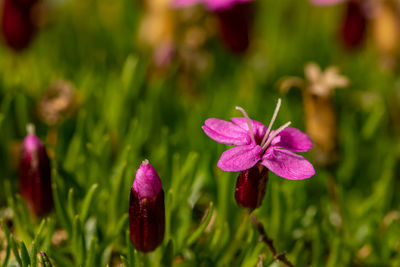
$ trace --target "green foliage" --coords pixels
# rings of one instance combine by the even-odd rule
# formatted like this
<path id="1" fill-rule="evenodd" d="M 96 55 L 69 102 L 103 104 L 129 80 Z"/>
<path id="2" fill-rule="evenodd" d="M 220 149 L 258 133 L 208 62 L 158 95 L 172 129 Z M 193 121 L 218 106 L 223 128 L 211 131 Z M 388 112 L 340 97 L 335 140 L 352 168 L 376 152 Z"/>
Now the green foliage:
<path id="1" fill-rule="evenodd" d="M 201 130 L 204 120 L 210 117 L 226 119 L 240 115 L 233 109 L 237 105 L 244 107 L 253 119 L 266 122 L 272 114 L 277 98 L 281 96 L 283 104 L 275 125 L 291 120 L 295 127 L 304 130 L 303 106 L 300 93 L 294 90 L 285 95 L 279 94 L 276 84 L 283 76 L 294 75 L 303 77 L 303 65 L 312 60 L 323 66 L 338 65 L 351 82 L 350 88 L 336 91 L 333 100 L 337 113 L 340 160 L 335 168 L 316 167 L 317 175 L 305 181 L 288 181 L 270 173 L 266 196 L 261 207 L 254 212 L 273 241 L 278 252 L 286 252 L 289 259 L 296 266 L 399 266 L 400 258 L 399 161 L 400 156 L 398 115 L 400 103 L 398 69 L 386 73 L 378 67 L 379 57 L 370 41 L 360 51 L 346 52 L 335 38 L 342 9 L 338 7 L 322 8 L 311 7 L 306 1 L 257 1 L 254 41 L 255 48 L 243 57 L 229 55 L 214 37 L 205 45 L 214 60 L 207 71 L 189 77 L 195 86 L 189 88 L 182 85 L 181 78 L 183 71 L 179 62 L 171 65 L 169 71 L 159 76 L 153 73 L 151 56 L 136 44 L 136 36 L 141 15 L 144 11 L 136 1 L 73 1 L 50 1 L 57 7 L 28 50 L 18 54 L 1 45 L 0 50 L 0 202 L 0 266 L 76 266 L 216 266 L 255 266 L 259 260 L 267 267 L 276 262 L 265 244 L 259 241 L 259 234 L 234 199 L 236 173 L 224 173 L 216 167 L 219 156 L 227 148 L 209 139 Z M 164 186 L 166 211 L 166 230 L 163 244 L 154 252 L 146 254 L 136 251 L 129 238 L 128 211 L 130 188 L 141 161 L 147 158 L 157 170 Z M 54 211 L 45 219 L 33 218 L 18 193 L 18 155 L 12 152 L 25 135 L 25 125 L 34 121 L 39 136 L 51 153 Z M 56 126 L 48 126 L 37 113 L 40 99 L 49 84 L 60 78 L 71 81 L 75 85 L 76 109 Z M 37 255 L 39 251 L 47 252 L 49 260 Z M 52 142 L 52 134 L 56 135 L 56 142 Z"/>

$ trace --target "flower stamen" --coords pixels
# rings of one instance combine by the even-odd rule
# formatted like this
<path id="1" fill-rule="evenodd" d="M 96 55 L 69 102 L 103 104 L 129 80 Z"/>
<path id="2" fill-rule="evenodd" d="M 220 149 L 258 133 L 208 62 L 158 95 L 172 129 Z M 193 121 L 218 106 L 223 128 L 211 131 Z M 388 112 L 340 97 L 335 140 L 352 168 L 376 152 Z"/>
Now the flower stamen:
<path id="1" fill-rule="evenodd" d="M 251 139 L 255 144 L 255 140 L 254 133 L 251 121 L 249 117 L 243 108 L 236 106 L 235 109 L 241 111 L 247 122 L 250 134 Z"/>
<path id="2" fill-rule="evenodd" d="M 274 138 L 281 132 L 288 127 L 291 123 L 290 121 L 280 127 L 276 130 L 275 130 L 273 134 L 270 135 L 272 136 L 270 136 L 262 147 L 263 151 L 265 151 L 265 149 L 269 146 L 273 139 Z"/>
<path id="3" fill-rule="evenodd" d="M 276 118 L 280 108 L 281 104 L 281 99 L 279 98 L 275 109 L 271 120 L 269 125 L 260 145 L 262 148 L 265 143 L 270 132 L 273 124 Z"/>

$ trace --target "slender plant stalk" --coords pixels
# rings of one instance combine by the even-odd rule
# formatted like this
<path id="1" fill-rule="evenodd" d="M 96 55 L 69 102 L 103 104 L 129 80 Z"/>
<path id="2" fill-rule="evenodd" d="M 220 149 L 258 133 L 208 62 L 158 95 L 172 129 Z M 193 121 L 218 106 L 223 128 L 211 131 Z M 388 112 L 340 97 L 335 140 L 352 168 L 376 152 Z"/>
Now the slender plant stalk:
<path id="1" fill-rule="evenodd" d="M 260 235 L 260 240 L 265 243 L 271 252 L 275 260 L 278 260 L 290 267 L 291 267 L 295 266 L 287 259 L 286 254 L 287 253 L 278 253 L 273 243 L 273 239 L 269 238 L 265 231 L 265 230 L 262 224 L 254 215 L 255 214 L 251 214 L 250 217 L 253 224 L 259 233 Z"/>
<path id="2" fill-rule="evenodd" d="M 226 250 L 226 252 L 221 261 L 222 265 L 224 266 L 228 263 L 231 258 L 237 251 L 242 243 L 242 239 L 246 230 L 248 226 L 249 212 L 247 209 L 242 209 L 242 216 L 241 221 L 236 231 L 233 242 L 230 243 L 230 244 Z"/>

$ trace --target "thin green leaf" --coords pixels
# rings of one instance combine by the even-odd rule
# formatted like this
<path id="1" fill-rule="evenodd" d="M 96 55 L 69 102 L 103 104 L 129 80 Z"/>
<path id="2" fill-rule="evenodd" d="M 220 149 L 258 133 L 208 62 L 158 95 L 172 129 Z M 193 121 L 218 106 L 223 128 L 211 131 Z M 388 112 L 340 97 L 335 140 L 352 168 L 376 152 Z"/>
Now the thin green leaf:
<path id="1" fill-rule="evenodd" d="M 98 241 L 96 237 L 93 237 L 91 240 L 85 263 L 85 266 L 89 267 L 94 266 L 96 266 L 96 254 L 98 246 Z"/>
<path id="2" fill-rule="evenodd" d="M 91 205 L 93 198 L 98 187 L 98 185 L 97 184 L 93 184 L 86 195 L 83 201 L 80 214 L 81 219 L 83 223 L 86 221 Z"/>
<path id="3" fill-rule="evenodd" d="M 19 252 L 18 245 L 14 239 L 14 238 L 11 237 L 10 241 L 11 247 L 13 251 L 15 257 L 19 265 L 20 266 L 24 266 L 22 262 L 21 256 Z"/>
<path id="4" fill-rule="evenodd" d="M 211 219 L 213 214 L 214 206 L 212 202 L 210 202 L 207 214 L 204 220 L 196 230 L 196 231 L 193 232 L 187 240 L 186 244 L 188 245 L 186 246 L 191 246 L 194 242 L 198 240 L 198 239 L 202 234 L 208 225 Z"/>
<path id="5" fill-rule="evenodd" d="M 23 267 L 27 267 L 32 264 L 31 263 L 28 251 L 26 247 L 24 242 L 21 241 L 20 244 L 21 255 L 22 261 L 22 265 Z"/>
<path id="6" fill-rule="evenodd" d="M 9 230 L 5 222 L 1 219 L 0 220 L 1 228 L 2 228 L 5 234 L 5 235 L 7 242 L 6 251 L 6 255 L 2 264 L 1 267 L 6 267 L 8 263 L 10 255 L 11 245 L 11 235 Z"/>
<path id="7" fill-rule="evenodd" d="M 136 266 L 135 265 L 135 260 L 134 249 L 130 239 L 130 232 L 131 231 L 127 230 L 125 235 L 126 239 L 126 245 L 128 250 L 127 257 L 127 266 L 132 267 Z"/>
<path id="8" fill-rule="evenodd" d="M 55 207 L 56 214 L 60 223 L 67 231 L 71 236 L 72 232 L 71 222 L 65 210 L 65 204 L 63 198 L 61 198 L 58 187 L 56 183 L 52 184 L 53 191 L 53 195 Z M 53 170 L 53 177 L 58 177 L 58 175 L 54 169 Z"/>
<path id="9" fill-rule="evenodd" d="M 166 248 L 164 250 L 163 255 L 161 261 L 162 266 L 164 267 L 168 267 L 172 266 L 172 264 L 174 256 L 173 240 L 171 239 L 170 239 L 167 244 Z"/>
<path id="10" fill-rule="evenodd" d="M 83 231 L 82 232 L 82 227 L 81 222 L 78 215 L 76 215 L 74 219 L 73 229 L 72 242 L 74 254 L 74 258 L 77 265 L 80 265 L 84 263 L 84 260 L 86 256 L 86 249 Z"/>
<path id="11" fill-rule="evenodd" d="M 40 224 L 37 232 L 31 245 L 31 255 L 30 253 L 31 265 L 32 267 L 36 267 L 37 265 L 37 254 L 39 250 L 38 245 L 39 247 L 40 241 L 40 239 L 43 232 L 46 221 L 47 220 L 43 219 Z"/>
<path id="12" fill-rule="evenodd" d="M 67 210 L 70 220 L 73 220 L 76 214 L 75 215 L 74 200 L 74 192 L 73 188 L 70 188 L 68 192 L 67 203 L 68 203 L 67 208 Z"/>

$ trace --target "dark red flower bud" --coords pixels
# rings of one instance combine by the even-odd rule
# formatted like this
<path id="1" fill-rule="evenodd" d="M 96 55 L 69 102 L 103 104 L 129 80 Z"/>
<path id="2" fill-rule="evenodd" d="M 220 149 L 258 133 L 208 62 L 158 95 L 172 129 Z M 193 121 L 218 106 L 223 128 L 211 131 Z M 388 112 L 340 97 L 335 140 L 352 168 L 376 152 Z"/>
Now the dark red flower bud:
<path id="1" fill-rule="evenodd" d="M 4 0 L 2 12 L 2 33 L 6 43 L 9 46 L 15 50 L 21 50 L 28 46 L 35 32 L 36 28 L 33 22 L 31 15 L 33 5 L 35 1 L 10 0 L 9 0 Z"/>
<path id="2" fill-rule="evenodd" d="M 266 191 L 266 185 L 268 178 L 268 170 L 264 167 L 260 165 L 256 165 L 249 169 L 242 171 L 238 177 L 236 185 L 235 198 L 238 205 L 253 210 L 257 208 L 261 205 L 263 199 Z"/>
<path id="3" fill-rule="evenodd" d="M 346 11 L 343 24 L 341 30 L 341 37 L 344 44 L 347 48 L 353 48 L 358 47 L 362 43 L 365 38 L 367 20 L 366 13 L 362 4 L 361 1 L 353 0 L 349 0 L 347 4 Z"/>
<path id="4" fill-rule="evenodd" d="M 130 238 L 137 250 L 144 252 L 149 252 L 153 250 L 162 243 L 164 237 L 165 225 L 165 216 L 164 193 L 160 179 L 154 168 L 153 168 L 146 159 L 138 169 L 131 189 L 129 211 L 130 233 Z"/>
<path id="5" fill-rule="evenodd" d="M 225 44 L 232 52 L 237 53 L 242 53 L 246 51 L 249 45 L 250 36 L 253 19 L 253 7 L 254 3 L 250 2 L 245 3 L 240 3 L 236 4 L 231 8 L 226 10 L 216 11 L 217 17 L 219 22 L 220 30 L 221 37 Z"/>
<path id="6" fill-rule="evenodd" d="M 45 215 L 51 211 L 53 207 L 53 200 L 51 182 L 51 173 L 50 162 L 45 149 L 39 139 L 34 133 L 34 125 L 28 125 L 28 134 L 25 138 L 22 147 L 19 169 L 19 180 L 20 194 L 25 201 L 30 211 L 36 216 L 40 217 Z"/>

